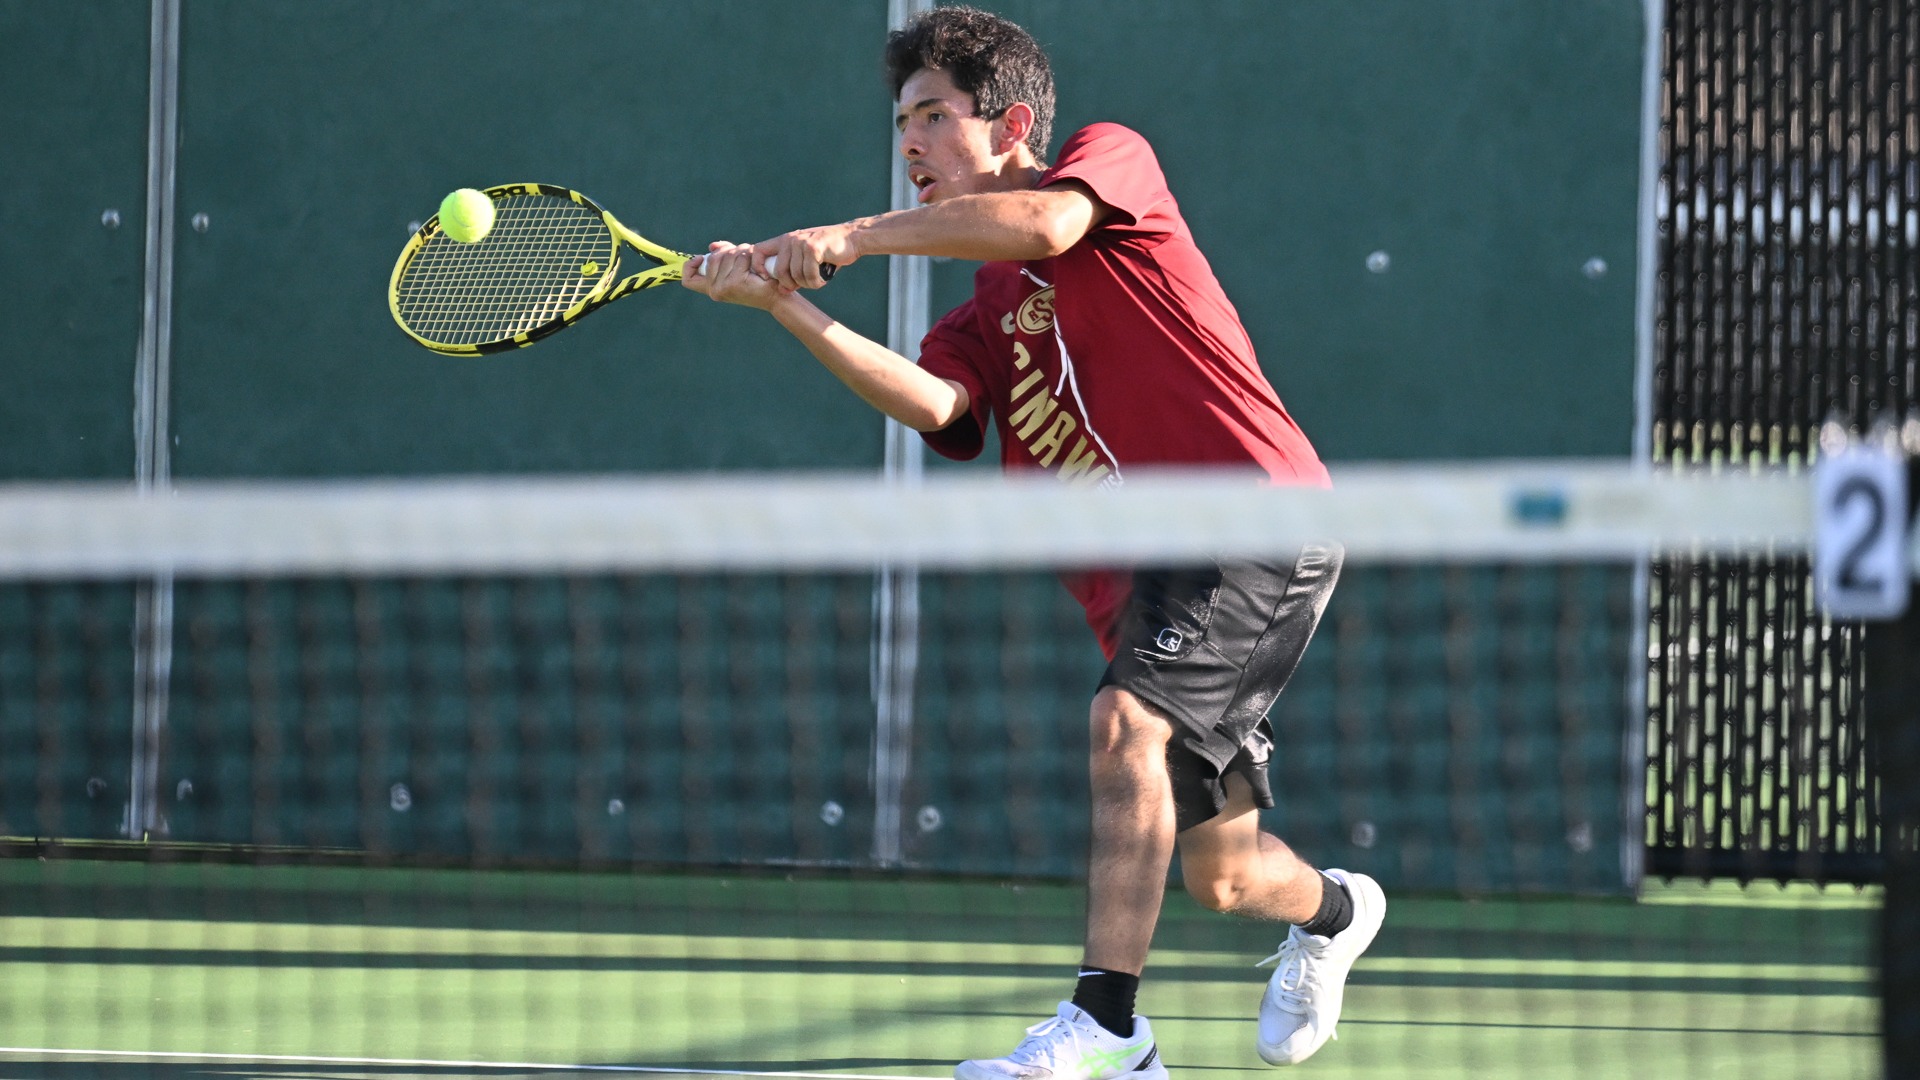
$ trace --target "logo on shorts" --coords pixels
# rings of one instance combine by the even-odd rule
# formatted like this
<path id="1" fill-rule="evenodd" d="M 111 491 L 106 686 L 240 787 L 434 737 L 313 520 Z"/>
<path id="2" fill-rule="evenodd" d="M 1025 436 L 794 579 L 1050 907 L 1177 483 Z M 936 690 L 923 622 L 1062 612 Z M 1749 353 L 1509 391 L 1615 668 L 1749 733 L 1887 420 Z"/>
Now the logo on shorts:
<path id="1" fill-rule="evenodd" d="M 1174 628 L 1169 627 L 1161 630 L 1155 640 L 1156 646 L 1163 651 L 1171 653 L 1178 651 L 1184 639 L 1182 634 Z"/>

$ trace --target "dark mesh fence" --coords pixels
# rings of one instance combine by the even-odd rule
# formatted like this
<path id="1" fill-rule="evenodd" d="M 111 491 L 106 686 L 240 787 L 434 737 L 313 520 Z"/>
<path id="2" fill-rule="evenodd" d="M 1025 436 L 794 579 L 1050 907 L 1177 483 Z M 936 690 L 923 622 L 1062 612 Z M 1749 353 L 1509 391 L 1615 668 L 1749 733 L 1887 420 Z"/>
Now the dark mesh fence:
<path id="1" fill-rule="evenodd" d="M 1679 2 L 1667 4 L 1659 119 L 1652 455 L 1661 465 L 1806 468 L 1818 454 L 1820 427 L 1830 421 L 1858 432 L 1914 414 L 1920 399 L 1920 311 L 1920 105 L 1920 13 L 1908 2 Z M 1650 577 L 1647 864 L 1654 873 L 1864 882 L 1878 878 L 1880 846 L 1876 785 L 1860 707 L 1871 676 L 1861 658 L 1862 627 L 1828 622 L 1814 611 L 1804 559 L 1655 560 Z"/>

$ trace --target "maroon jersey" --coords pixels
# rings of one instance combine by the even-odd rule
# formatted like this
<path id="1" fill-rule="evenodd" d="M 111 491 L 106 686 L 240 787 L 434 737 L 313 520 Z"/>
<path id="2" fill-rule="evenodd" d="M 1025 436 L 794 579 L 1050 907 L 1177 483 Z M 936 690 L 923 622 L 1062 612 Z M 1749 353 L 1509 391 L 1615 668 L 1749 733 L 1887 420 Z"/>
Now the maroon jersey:
<path id="1" fill-rule="evenodd" d="M 967 460 L 980 453 L 989 416 L 997 426 L 1004 469 L 1041 469 L 1073 484 L 1120 484 L 1130 467 L 1182 465 L 1258 466 L 1273 483 L 1327 485 L 1328 473 L 1266 379 L 1235 311 L 1192 238 L 1150 147 L 1142 137 L 1121 125 L 1092 124 L 1071 136 L 1039 186 L 1071 179 L 1085 184 L 1113 211 L 1079 243 L 1052 259 L 986 263 L 976 274 L 974 296 L 941 319 L 923 340 L 921 367 L 968 389 L 971 414 L 924 438 L 936 453 Z M 1129 589 L 1123 573 L 1070 574 L 1066 580 L 1111 657 L 1116 619 Z"/>

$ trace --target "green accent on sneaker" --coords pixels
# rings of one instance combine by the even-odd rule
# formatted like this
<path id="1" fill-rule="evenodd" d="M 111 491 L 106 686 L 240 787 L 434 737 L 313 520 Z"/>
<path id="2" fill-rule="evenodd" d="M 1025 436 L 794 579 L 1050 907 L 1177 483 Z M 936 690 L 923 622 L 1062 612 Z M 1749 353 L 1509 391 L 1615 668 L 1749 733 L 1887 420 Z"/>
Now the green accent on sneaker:
<path id="1" fill-rule="evenodd" d="M 1095 1051 L 1084 1054 L 1080 1060 L 1079 1067 L 1090 1076 L 1100 1069 L 1118 1070 L 1122 1068 L 1126 1059 L 1141 1048 L 1142 1043 L 1138 1042 L 1108 1051 Z"/>

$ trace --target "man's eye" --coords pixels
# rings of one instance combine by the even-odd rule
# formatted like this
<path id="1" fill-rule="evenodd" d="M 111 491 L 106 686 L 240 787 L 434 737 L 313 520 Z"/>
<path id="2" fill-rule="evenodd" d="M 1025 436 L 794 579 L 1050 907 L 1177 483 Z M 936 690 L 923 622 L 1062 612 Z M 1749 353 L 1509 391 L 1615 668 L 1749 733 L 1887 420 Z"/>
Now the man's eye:
<path id="1" fill-rule="evenodd" d="M 936 112 L 928 114 L 928 120 L 929 124 L 937 123 L 943 118 L 943 114 Z"/>

